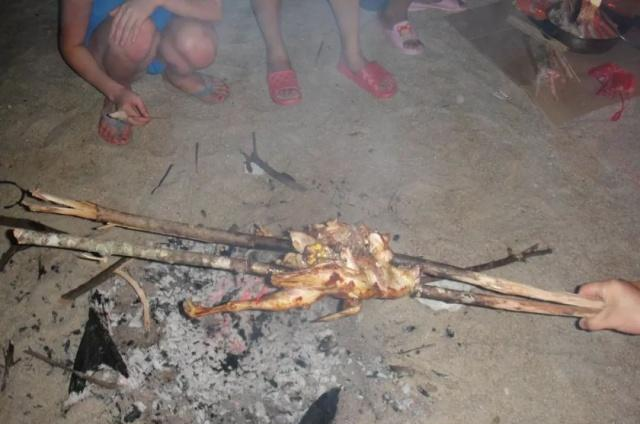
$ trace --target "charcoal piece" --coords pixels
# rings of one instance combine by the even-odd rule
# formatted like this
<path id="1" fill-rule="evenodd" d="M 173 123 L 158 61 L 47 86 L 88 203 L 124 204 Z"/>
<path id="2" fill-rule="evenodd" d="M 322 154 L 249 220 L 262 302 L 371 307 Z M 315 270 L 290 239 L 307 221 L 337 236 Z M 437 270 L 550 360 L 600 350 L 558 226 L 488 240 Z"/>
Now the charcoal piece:
<path id="1" fill-rule="evenodd" d="M 309 408 L 298 424 L 328 424 L 332 423 L 336 415 L 339 398 L 339 394 L 342 389 L 339 387 L 335 387 L 322 394 Z"/>
<path id="2" fill-rule="evenodd" d="M 73 367 L 75 371 L 84 372 L 97 370 L 100 365 L 104 364 L 121 373 L 124 377 L 129 377 L 127 367 L 112 338 L 111 338 L 108 313 L 108 307 L 110 300 L 98 291 L 95 291 L 91 297 L 89 313 L 89 317 L 85 325 L 85 329 L 76 355 Z M 79 393 L 83 391 L 86 385 L 86 380 L 73 373 L 70 381 L 68 393 Z"/>
<path id="3" fill-rule="evenodd" d="M 0 256 L 0 272 L 3 272 L 6 266 L 10 261 L 15 254 L 21 251 L 29 248 L 30 246 L 17 245 L 13 244 Z"/>
<path id="4" fill-rule="evenodd" d="M 134 404 L 132 405 L 132 409 L 122 420 L 126 423 L 130 423 L 135 421 L 141 417 L 142 415 L 142 411 Z"/>

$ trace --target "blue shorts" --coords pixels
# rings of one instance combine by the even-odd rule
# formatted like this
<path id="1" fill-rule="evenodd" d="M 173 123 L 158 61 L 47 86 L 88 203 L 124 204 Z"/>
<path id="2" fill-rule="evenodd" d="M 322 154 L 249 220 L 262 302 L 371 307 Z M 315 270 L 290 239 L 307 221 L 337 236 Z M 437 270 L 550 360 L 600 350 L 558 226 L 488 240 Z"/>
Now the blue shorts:
<path id="1" fill-rule="evenodd" d="M 88 26 L 85 37 L 85 44 L 88 44 L 93 33 L 103 21 L 109 17 L 109 13 L 122 4 L 126 0 L 93 0 L 92 8 Z M 165 9 L 160 7 L 155 9 L 150 18 L 159 32 L 164 29 L 174 16 L 172 13 Z M 148 74 L 158 74 L 163 72 L 166 66 L 162 61 L 155 58 L 147 68 Z"/>
<path id="2" fill-rule="evenodd" d="M 377 11 L 384 10 L 388 6 L 389 0 L 360 0 L 360 7 L 367 10 L 372 11 Z"/>

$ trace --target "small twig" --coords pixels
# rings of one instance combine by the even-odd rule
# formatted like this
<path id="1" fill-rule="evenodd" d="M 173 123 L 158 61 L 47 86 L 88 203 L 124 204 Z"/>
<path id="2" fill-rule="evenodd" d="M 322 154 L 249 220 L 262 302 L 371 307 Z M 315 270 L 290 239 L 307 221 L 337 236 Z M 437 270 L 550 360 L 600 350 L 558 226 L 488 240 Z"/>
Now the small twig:
<path id="1" fill-rule="evenodd" d="M 4 180 L 0 180 L 0 185 L 4 184 L 5 185 L 11 185 L 17 188 L 20 192 L 20 196 L 18 200 L 8 205 L 3 206 L 4 209 L 9 209 L 14 207 L 20 204 L 28 193 L 28 190 L 26 190 L 13 181 Z"/>
<path id="2" fill-rule="evenodd" d="M 162 177 L 158 183 L 156 187 L 155 186 L 151 192 L 151 195 L 153 195 L 158 188 L 162 185 L 170 172 L 173 166 L 173 164 L 170 164 Z"/>
<path id="3" fill-rule="evenodd" d="M 485 263 L 464 268 L 470 271 L 481 272 L 505 266 L 517 262 L 526 262 L 529 257 L 542 256 L 550 254 L 554 251 L 551 248 L 539 249 L 537 243 L 524 250 L 515 254 L 511 248 L 507 248 L 507 256 L 499 259 L 490 261 Z"/>
<path id="4" fill-rule="evenodd" d="M 248 170 L 251 171 L 251 164 L 254 164 L 263 170 L 270 177 L 284 185 L 294 190 L 302 192 L 307 191 L 306 187 L 298 182 L 289 174 L 285 172 L 280 172 L 275 169 L 258 155 L 256 136 L 255 132 L 252 132 L 252 145 L 253 149 L 251 154 L 247 154 L 241 150 L 240 153 L 245 157 L 245 164 Z"/>
<path id="5" fill-rule="evenodd" d="M 151 328 L 151 323 L 150 308 L 148 299 L 144 291 L 141 286 L 129 273 L 124 270 L 116 269 L 113 273 L 124 279 L 132 288 L 136 293 L 142 305 L 143 309 L 143 321 L 145 332 L 149 332 Z"/>
<path id="6" fill-rule="evenodd" d="M 3 348 L 4 364 L 3 368 L 4 370 L 2 378 L 2 381 L 0 385 L 0 392 L 4 391 L 7 385 L 9 376 L 10 368 L 17 364 L 21 359 L 15 360 L 14 357 L 14 346 L 12 342 L 13 341 L 9 341 L 7 345 L 7 349 Z"/>
<path id="7" fill-rule="evenodd" d="M 314 64 L 317 66 L 319 58 L 324 46 L 324 40 L 322 40 L 316 54 Z"/>
<path id="8" fill-rule="evenodd" d="M 12 244 L 0 257 L 0 272 L 3 272 L 6 266 L 15 254 L 21 251 L 29 248 L 29 246 L 20 246 Z"/>
<path id="9" fill-rule="evenodd" d="M 49 358 L 45 355 L 34 351 L 29 348 L 23 352 L 48 364 L 53 367 L 59 368 L 76 375 L 81 378 L 99 386 L 109 389 L 117 389 L 119 386 L 117 382 L 112 382 L 103 380 L 92 376 L 88 374 L 83 372 L 77 371 L 61 362 Z"/>
<path id="10" fill-rule="evenodd" d="M 73 300 L 85 293 L 97 287 L 104 282 L 108 280 L 113 273 L 119 268 L 128 263 L 132 259 L 123 257 L 119 259 L 107 268 L 102 271 L 83 284 L 63 294 L 61 298 L 65 300 Z"/>
<path id="11" fill-rule="evenodd" d="M 427 344 L 424 344 L 420 346 L 404 350 L 401 350 L 396 353 L 399 354 L 401 355 L 426 348 L 429 348 L 435 346 L 435 344 L 431 343 Z"/>
<path id="12" fill-rule="evenodd" d="M 199 142 L 196 142 L 195 145 L 195 170 L 197 174 L 198 172 L 199 152 Z"/>
<path id="13" fill-rule="evenodd" d="M 107 114 L 109 118 L 124 122 L 128 122 L 129 118 L 129 117 L 126 112 L 122 110 L 118 110 Z M 149 119 L 169 119 L 169 117 L 167 116 L 149 116 Z"/>

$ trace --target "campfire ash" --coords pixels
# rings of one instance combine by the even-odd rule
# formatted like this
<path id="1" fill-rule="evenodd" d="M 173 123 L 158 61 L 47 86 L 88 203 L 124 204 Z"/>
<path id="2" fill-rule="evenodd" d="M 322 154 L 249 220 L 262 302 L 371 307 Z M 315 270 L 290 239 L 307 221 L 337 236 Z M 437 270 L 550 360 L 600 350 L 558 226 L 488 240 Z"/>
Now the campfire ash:
<path id="1" fill-rule="evenodd" d="M 122 352 L 130 372 L 129 387 L 108 400 L 117 404 L 123 418 L 134 410 L 143 409 L 146 418 L 160 422 L 231 423 L 298 423 L 313 403 L 324 393 L 333 388 L 343 386 L 348 390 L 355 371 L 364 378 L 368 375 L 392 375 L 380 358 L 356 359 L 339 343 L 337 334 L 326 324 L 310 322 L 320 314 L 330 313 L 337 306 L 331 302 L 315 305 L 312 311 L 298 310 L 280 314 L 253 312 L 209 316 L 197 321 L 186 319 L 177 306 L 182 299 L 190 297 L 213 303 L 229 300 L 254 297 L 268 290 L 261 278 L 205 269 L 151 263 L 144 266 L 144 280 L 153 284 L 152 314 L 160 334 L 157 343 L 148 346 L 125 340 Z M 112 319 L 125 329 L 132 327 L 141 333 L 140 305 L 134 305 L 120 316 L 113 314 Z M 171 248 L 198 250 L 213 253 L 216 247 L 178 240 L 170 240 Z M 117 294 L 127 293 L 126 286 L 118 283 Z M 397 398 L 409 398 L 399 391 Z"/>

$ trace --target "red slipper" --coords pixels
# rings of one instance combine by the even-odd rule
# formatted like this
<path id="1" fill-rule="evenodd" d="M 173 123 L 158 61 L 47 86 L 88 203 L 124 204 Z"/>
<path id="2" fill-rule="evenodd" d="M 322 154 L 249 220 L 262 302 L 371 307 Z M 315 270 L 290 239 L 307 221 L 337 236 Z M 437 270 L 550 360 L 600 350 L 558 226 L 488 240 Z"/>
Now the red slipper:
<path id="1" fill-rule="evenodd" d="M 273 102 L 282 106 L 290 106 L 300 103 L 302 96 L 299 84 L 297 80 L 297 76 L 294 70 L 288 69 L 289 70 L 278 71 L 267 74 L 267 82 L 269 90 L 269 93 Z M 292 97 L 281 97 L 280 94 L 287 89 L 298 93 Z"/>
<path id="2" fill-rule="evenodd" d="M 362 69 L 357 72 L 353 72 L 344 62 L 340 61 L 337 68 L 340 73 L 355 83 L 361 88 L 379 99 L 385 99 L 393 97 L 397 91 L 397 85 L 394 76 L 384 68 L 376 62 L 368 62 Z"/>
<path id="3" fill-rule="evenodd" d="M 103 112 L 99 121 L 98 128 L 98 133 L 101 138 L 109 144 L 118 145 L 124 145 L 128 143 L 132 134 L 132 128 L 129 123 L 110 117 L 107 112 Z"/>

